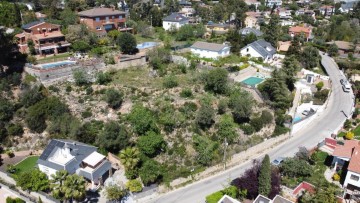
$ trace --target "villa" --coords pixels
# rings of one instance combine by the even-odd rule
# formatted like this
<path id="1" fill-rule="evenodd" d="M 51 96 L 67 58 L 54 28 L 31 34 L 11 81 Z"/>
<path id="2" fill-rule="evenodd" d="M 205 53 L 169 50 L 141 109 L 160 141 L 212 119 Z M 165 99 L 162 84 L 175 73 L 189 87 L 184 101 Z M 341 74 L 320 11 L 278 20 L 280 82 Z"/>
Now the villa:
<path id="1" fill-rule="evenodd" d="M 171 30 L 172 29 L 178 29 L 184 25 L 189 23 L 189 18 L 188 18 L 183 15 L 179 13 L 172 13 L 172 14 L 168 16 L 163 19 L 163 28 L 167 31 Z"/>
<path id="2" fill-rule="evenodd" d="M 333 163 L 334 167 L 333 170 L 337 170 L 341 168 L 337 166 L 339 165 L 344 166 L 348 165 L 347 168 L 346 177 L 344 181 L 343 186 L 345 188 L 349 191 L 360 191 L 360 141 L 358 140 L 345 140 L 343 144 L 339 144 L 339 143 L 336 145 L 332 154 L 333 158 Z"/>
<path id="3" fill-rule="evenodd" d="M 196 42 L 190 47 L 191 51 L 192 54 L 199 55 L 199 57 L 204 58 L 210 58 L 214 59 L 227 56 L 230 55 L 230 47 L 226 45 L 222 44 L 211 43 L 203 42 L 198 42 L 200 41 Z"/>
<path id="4" fill-rule="evenodd" d="M 15 35 L 16 41 L 17 39 L 17 44 L 21 53 L 30 53 L 32 48 L 29 44 L 30 40 L 33 44 L 33 46 L 35 53 L 41 55 L 62 53 L 67 52 L 70 45 L 70 43 L 65 40 L 65 36 L 61 33 L 60 29 L 60 25 L 50 23 L 43 21 L 35 21 L 22 26 L 23 32 L 19 34 Z"/>
<path id="5" fill-rule="evenodd" d="M 240 33 L 243 37 L 244 36 L 248 35 L 252 33 L 257 37 L 259 37 L 263 35 L 263 33 L 259 30 L 254 28 L 246 27 L 244 28 L 243 28 L 239 30 L 239 35 Z"/>
<path id="6" fill-rule="evenodd" d="M 122 11 L 116 10 L 112 8 L 91 8 L 93 9 L 83 11 L 78 13 L 78 14 L 80 18 L 80 22 L 86 25 L 90 30 L 94 31 L 97 35 L 98 36 L 106 36 L 107 32 L 116 29 L 120 31 L 126 31 L 131 30 L 131 28 L 127 28 L 126 25 L 126 13 Z"/>
<path id="7" fill-rule="evenodd" d="M 295 37 L 293 36 L 304 34 L 304 35 L 306 39 L 306 41 L 310 41 L 308 40 L 312 38 L 312 28 L 310 27 L 298 26 L 294 26 L 289 28 L 289 34 L 291 37 Z"/>
<path id="8" fill-rule="evenodd" d="M 97 152 L 97 148 L 83 143 L 69 140 L 52 139 L 49 143 L 39 158 L 37 162 L 39 169 L 43 172 L 51 179 L 54 174 L 58 171 L 62 170 L 66 170 L 70 174 L 77 174 L 84 177 L 87 180 L 91 182 L 91 189 L 97 189 L 104 182 L 107 176 L 111 174 L 112 167 L 110 162 L 106 158 L 105 156 Z"/>
<path id="9" fill-rule="evenodd" d="M 249 44 L 240 50 L 240 54 L 243 56 L 246 56 L 258 58 L 262 58 L 265 62 L 269 62 L 272 61 L 273 58 L 276 53 L 276 49 L 269 43 L 262 39 L 260 40 L 258 40 Z"/>

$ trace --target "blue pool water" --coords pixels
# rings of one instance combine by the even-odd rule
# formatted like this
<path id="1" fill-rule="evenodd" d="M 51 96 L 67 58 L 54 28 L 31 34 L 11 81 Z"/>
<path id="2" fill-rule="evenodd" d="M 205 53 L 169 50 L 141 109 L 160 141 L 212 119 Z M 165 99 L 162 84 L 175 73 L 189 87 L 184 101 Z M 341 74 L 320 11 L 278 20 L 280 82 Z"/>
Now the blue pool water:
<path id="1" fill-rule="evenodd" d="M 141 44 L 137 44 L 136 48 L 137 47 L 139 49 L 144 49 L 154 47 L 158 45 L 158 43 L 156 42 L 145 42 Z"/>
<path id="2" fill-rule="evenodd" d="M 250 77 L 242 81 L 241 82 L 247 85 L 254 86 L 262 82 L 264 79 L 257 77 Z"/>
<path id="3" fill-rule="evenodd" d="M 70 61 L 61 61 L 63 62 L 50 63 L 41 65 L 42 68 L 45 69 L 49 69 L 58 67 L 62 65 L 74 64 L 76 62 Z"/>
<path id="4" fill-rule="evenodd" d="M 293 123 L 294 123 L 301 120 L 301 117 L 298 116 L 293 119 Z"/>

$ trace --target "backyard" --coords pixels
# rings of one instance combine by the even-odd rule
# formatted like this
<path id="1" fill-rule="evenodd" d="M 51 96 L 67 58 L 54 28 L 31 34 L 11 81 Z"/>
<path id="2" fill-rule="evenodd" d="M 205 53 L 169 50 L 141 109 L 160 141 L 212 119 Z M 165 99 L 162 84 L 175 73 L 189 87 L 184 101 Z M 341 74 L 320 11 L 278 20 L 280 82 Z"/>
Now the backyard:
<path id="1" fill-rule="evenodd" d="M 35 168 L 37 160 L 39 159 L 39 156 L 32 156 L 25 158 L 25 159 L 18 163 L 14 166 L 16 169 L 15 173 L 13 174 L 19 174 L 26 171 L 31 170 L 34 168 Z"/>

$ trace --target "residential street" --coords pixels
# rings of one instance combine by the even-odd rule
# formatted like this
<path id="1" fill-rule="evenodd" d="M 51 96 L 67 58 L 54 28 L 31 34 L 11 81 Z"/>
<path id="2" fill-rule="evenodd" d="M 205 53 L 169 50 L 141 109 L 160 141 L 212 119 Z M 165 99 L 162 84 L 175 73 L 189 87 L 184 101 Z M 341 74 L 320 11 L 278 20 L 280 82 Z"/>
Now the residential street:
<path id="1" fill-rule="evenodd" d="M 326 137 L 328 137 L 334 132 L 338 130 L 342 125 L 346 118 L 345 115 L 350 116 L 351 114 L 353 103 L 353 94 L 343 92 L 342 87 L 339 81 L 344 78 L 343 74 L 339 71 L 335 62 L 330 57 L 324 56 L 321 52 L 322 59 L 321 63 L 323 64 L 332 81 L 333 85 L 328 104 L 325 110 L 316 116 L 308 126 L 299 131 L 290 138 L 280 145 L 271 150 L 269 154 L 272 160 L 278 157 L 288 157 L 292 156 L 297 152 L 299 147 L 304 146 L 308 148 L 314 147 Z M 229 182 L 237 177 L 251 165 L 251 160 L 243 163 L 239 163 L 239 166 L 230 169 L 224 172 L 179 189 L 158 197 L 148 202 L 165 203 L 201 203 L 205 202 L 205 196 L 224 188 Z"/>

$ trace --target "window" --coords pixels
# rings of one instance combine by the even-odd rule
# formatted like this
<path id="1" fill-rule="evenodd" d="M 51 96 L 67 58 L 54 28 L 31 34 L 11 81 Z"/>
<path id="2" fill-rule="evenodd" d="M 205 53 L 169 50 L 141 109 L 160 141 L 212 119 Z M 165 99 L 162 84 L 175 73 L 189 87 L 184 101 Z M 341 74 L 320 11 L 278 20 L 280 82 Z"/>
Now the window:
<path id="1" fill-rule="evenodd" d="M 109 17 L 106 17 L 106 21 L 109 21 Z"/>
<path id="2" fill-rule="evenodd" d="M 359 181 L 359 176 L 353 175 L 353 173 L 350 177 L 351 180 Z"/>
<path id="3" fill-rule="evenodd" d="M 101 30 L 101 27 L 97 26 L 96 28 L 97 30 Z"/>
<path id="4" fill-rule="evenodd" d="M 249 48 L 247 48 L 246 51 L 249 52 Z"/>
<path id="5" fill-rule="evenodd" d="M 96 22 L 100 22 L 100 18 L 98 17 L 96 17 L 95 20 Z"/>
<path id="6" fill-rule="evenodd" d="M 116 18 L 114 17 L 116 16 L 112 16 L 112 19 Z"/>
<path id="7" fill-rule="evenodd" d="M 120 14 L 119 19 L 122 19 L 124 17 L 121 15 Z"/>

